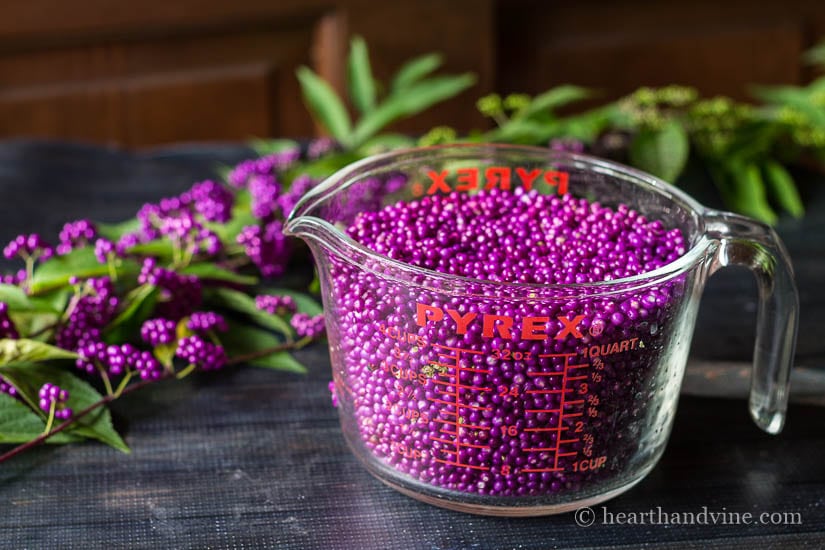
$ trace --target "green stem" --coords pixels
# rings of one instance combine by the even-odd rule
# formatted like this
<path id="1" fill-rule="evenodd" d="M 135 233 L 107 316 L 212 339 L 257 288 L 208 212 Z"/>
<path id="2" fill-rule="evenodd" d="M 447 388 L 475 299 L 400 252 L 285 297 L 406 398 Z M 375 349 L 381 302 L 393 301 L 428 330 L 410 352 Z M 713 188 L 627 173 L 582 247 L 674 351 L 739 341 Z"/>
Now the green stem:
<path id="1" fill-rule="evenodd" d="M 119 397 L 121 395 L 131 379 L 133 375 L 133 371 L 128 371 L 115 390 L 113 394 L 115 398 Z"/>
<path id="2" fill-rule="evenodd" d="M 28 442 L 20 445 L 1 455 L 0 456 L 0 464 L 34 447 L 43 443 L 51 437 L 71 427 L 74 423 L 100 407 L 109 403 L 117 398 L 169 377 L 169 375 L 165 375 L 157 380 L 143 380 L 132 385 L 124 389 L 119 396 L 109 395 L 105 396 L 100 400 L 77 412 L 69 419 L 63 422 L 49 431 Z"/>
<path id="3" fill-rule="evenodd" d="M 107 394 L 108 395 L 113 395 L 113 391 L 111 383 L 107 373 L 103 367 L 95 360 L 95 365 L 102 378 Z"/>
<path id="4" fill-rule="evenodd" d="M 57 403 L 56 399 L 51 402 L 48 419 L 43 433 L 46 434 L 50 432 L 54 421 Z"/>
<path id="5" fill-rule="evenodd" d="M 178 379 L 183 379 L 194 371 L 198 364 L 192 363 L 183 369 L 177 372 L 174 376 Z"/>
<path id="6" fill-rule="evenodd" d="M 112 282 L 116 282 L 118 278 L 117 271 L 114 258 L 112 254 L 110 254 L 107 263 L 109 274 Z"/>

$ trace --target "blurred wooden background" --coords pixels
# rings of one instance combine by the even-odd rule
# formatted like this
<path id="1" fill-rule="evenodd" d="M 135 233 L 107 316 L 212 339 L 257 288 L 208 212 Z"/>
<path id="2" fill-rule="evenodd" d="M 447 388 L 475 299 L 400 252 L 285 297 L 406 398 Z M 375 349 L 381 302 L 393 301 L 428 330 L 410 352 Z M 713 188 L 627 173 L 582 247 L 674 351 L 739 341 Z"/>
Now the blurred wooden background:
<path id="1" fill-rule="evenodd" d="M 358 32 L 369 42 L 375 73 L 384 80 L 406 58 L 433 50 L 445 53 L 448 72 L 474 71 L 479 78 L 475 89 L 397 128 L 414 133 L 445 122 L 464 130 L 485 125 L 474 109 L 474 99 L 489 91 L 536 93 L 556 84 L 568 82 L 601 88 L 604 98 L 616 97 L 641 85 L 660 85 L 673 82 L 694 85 L 707 94 L 721 93 L 744 99 L 749 83 L 802 83 L 813 76 L 800 60 L 801 53 L 825 35 L 825 2 L 821 0 L 791 0 L 763 3 L 741 0 L 700 0 L 675 4 L 650 0 L 553 2 L 534 0 L 398 0 L 390 2 L 359 0 L 149 0 L 134 2 L 105 0 L 30 0 L 5 2 L 0 25 L 0 137 L 25 136 L 60 138 L 128 146 L 143 146 L 178 141 L 241 140 L 256 136 L 311 136 L 315 131 L 300 99 L 294 71 L 299 64 L 308 64 L 342 88 L 348 37 Z"/>

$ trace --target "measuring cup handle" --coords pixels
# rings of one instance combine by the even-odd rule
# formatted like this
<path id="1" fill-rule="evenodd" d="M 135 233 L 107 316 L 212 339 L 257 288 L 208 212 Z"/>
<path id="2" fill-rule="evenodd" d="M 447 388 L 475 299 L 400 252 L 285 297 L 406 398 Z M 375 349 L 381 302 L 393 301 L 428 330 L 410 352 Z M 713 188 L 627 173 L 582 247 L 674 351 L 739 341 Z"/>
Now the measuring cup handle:
<path id="1" fill-rule="evenodd" d="M 755 274 L 759 293 L 759 303 L 749 405 L 752 418 L 761 429 L 772 434 L 780 433 L 784 424 L 788 399 L 790 373 L 794 358 L 798 320 L 799 300 L 789 256 L 782 242 L 771 227 L 755 220 L 728 212 L 710 211 L 705 216 L 707 235 L 719 243 L 709 274 L 727 265 L 741 265 L 747 267 Z"/>

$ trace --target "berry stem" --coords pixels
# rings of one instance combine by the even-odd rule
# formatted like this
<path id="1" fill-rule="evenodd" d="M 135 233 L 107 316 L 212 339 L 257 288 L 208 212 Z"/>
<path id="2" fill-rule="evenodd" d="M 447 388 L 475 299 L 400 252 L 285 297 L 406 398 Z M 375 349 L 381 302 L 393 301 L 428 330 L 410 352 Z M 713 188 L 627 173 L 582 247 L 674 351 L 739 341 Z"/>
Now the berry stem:
<path id="1" fill-rule="evenodd" d="M 115 398 L 119 397 L 127 386 L 133 375 L 133 371 L 128 371 L 115 390 L 113 394 Z"/>
<path id="2" fill-rule="evenodd" d="M 107 395 L 112 395 L 114 394 L 110 380 L 104 368 L 95 360 L 95 364 L 99 373 L 100 373 Z"/>
<path id="3" fill-rule="evenodd" d="M 178 379 L 182 379 L 191 373 L 197 366 L 197 364 L 193 363 L 188 365 L 188 366 L 181 370 L 176 373 L 175 376 Z"/>
<path id="4" fill-rule="evenodd" d="M 44 434 L 48 434 L 52 427 L 55 418 L 55 414 L 57 405 L 57 401 L 56 399 L 51 402 L 50 407 L 49 414 L 46 425 L 44 429 Z"/>
<path id="5" fill-rule="evenodd" d="M 100 407 L 109 403 L 117 398 L 169 377 L 167 374 L 157 380 L 143 380 L 125 388 L 119 395 L 109 395 L 105 396 L 100 400 L 90 405 L 84 409 L 76 413 L 69 419 L 56 426 L 49 431 L 26 443 L 20 445 L 1 455 L 0 456 L 0 464 L 44 442 L 52 436 L 65 430 L 70 427 L 77 421 Z"/>

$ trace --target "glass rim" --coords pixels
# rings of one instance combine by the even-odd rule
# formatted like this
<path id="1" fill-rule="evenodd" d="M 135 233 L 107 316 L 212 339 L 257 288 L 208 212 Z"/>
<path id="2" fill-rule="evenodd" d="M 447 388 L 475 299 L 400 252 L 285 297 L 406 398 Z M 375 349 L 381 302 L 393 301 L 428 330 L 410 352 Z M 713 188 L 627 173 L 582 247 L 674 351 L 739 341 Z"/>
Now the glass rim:
<path id="1" fill-rule="evenodd" d="M 401 273 L 443 281 L 450 289 L 484 286 L 513 290 L 515 295 L 526 293 L 537 297 L 549 290 L 562 291 L 562 298 L 589 297 L 636 290 L 664 282 L 692 269 L 705 257 L 705 252 L 710 243 L 705 230 L 704 219 L 707 208 L 683 191 L 655 176 L 617 162 L 583 154 L 559 151 L 532 146 L 492 143 L 465 143 L 400 149 L 367 157 L 341 168 L 314 187 L 299 200 L 286 220 L 283 231 L 290 236 L 296 236 L 295 227 L 300 223 L 307 223 L 336 238 L 323 240 L 324 244 L 344 259 L 380 277 L 394 279 L 402 283 L 431 289 L 440 292 L 445 291 L 416 281 L 412 277 L 408 280 L 370 267 L 370 261 L 389 266 Z M 317 216 L 299 213 L 311 211 L 323 201 L 360 180 L 387 171 L 393 166 L 419 162 L 434 154 L 439 155 L 439 160 L 467 160 L 480 155 L 494 156 L 499 151 L 514 154 L 524 154 L 545 162 L 561 161 L 592 169 L 597 173 L 623 179 L 683 205 L 696 220 L 695 234 L 685 237 L 697 237 L 682 256 L 656 269 L 628 277 L 587 283 L 559 283 L 555 284 L 511 282 L 481 279 L 445 273 L 417 266 L 393 259 L 377 252 L 356 241 L 335 225 Z M 488 295 L 470 291 L 469 295 Z"/>

